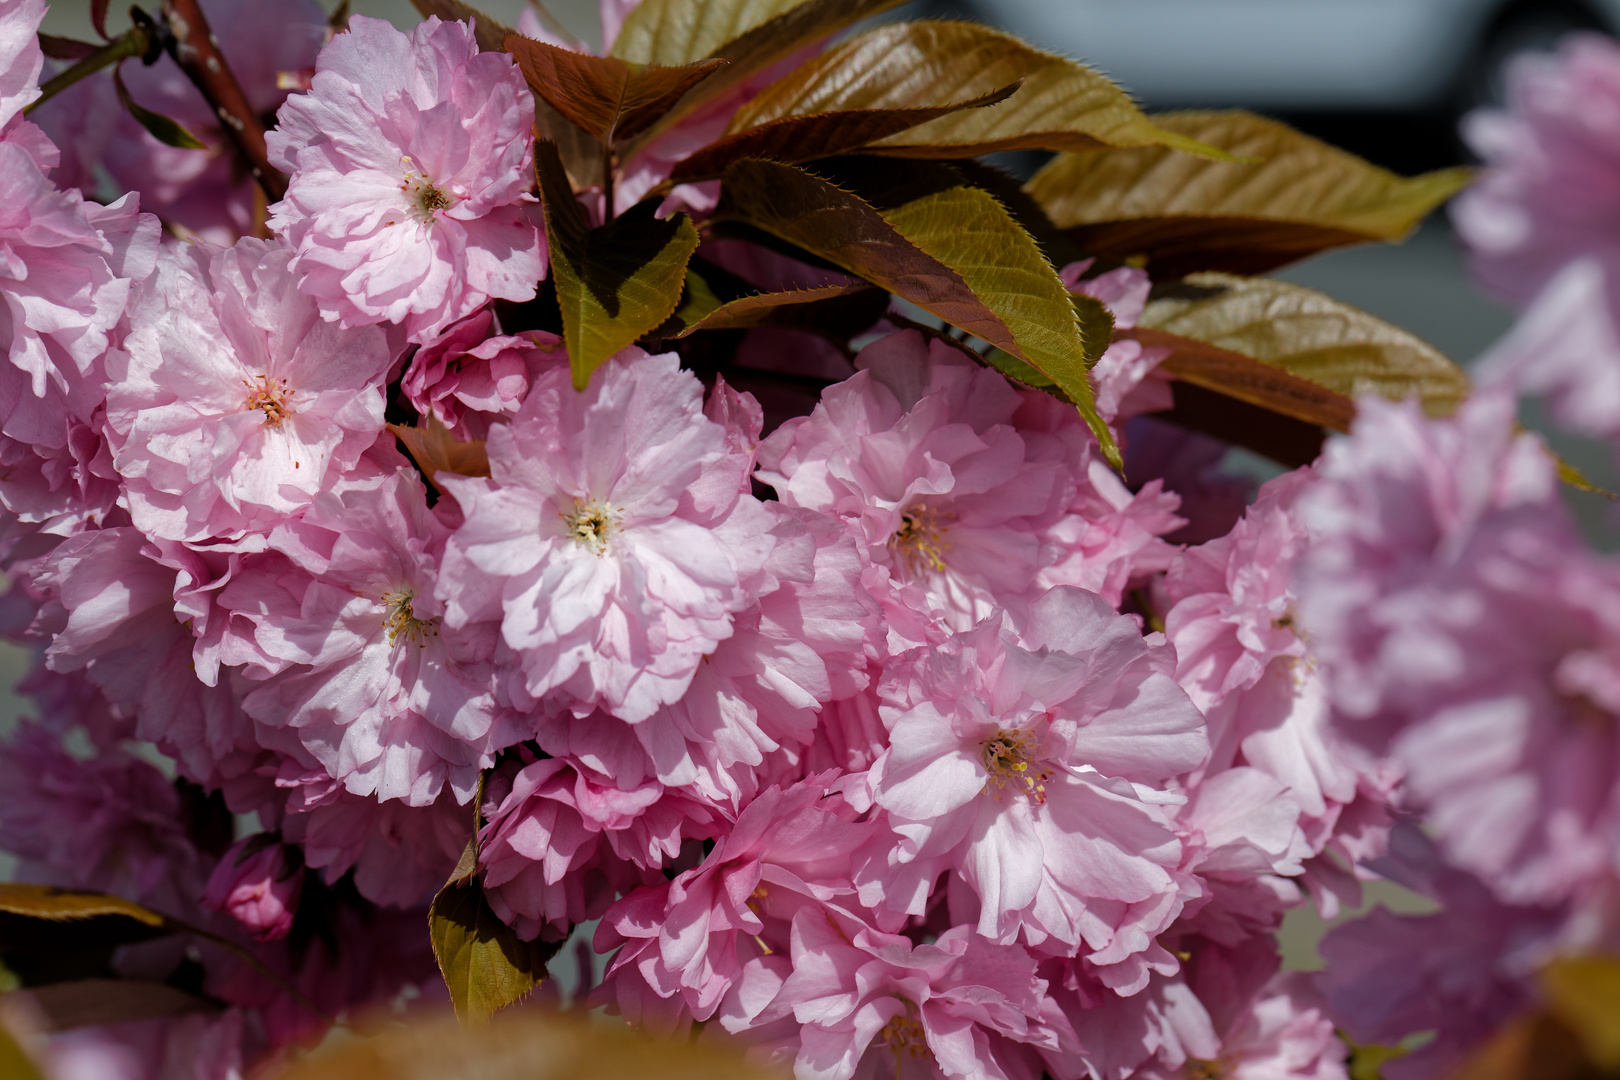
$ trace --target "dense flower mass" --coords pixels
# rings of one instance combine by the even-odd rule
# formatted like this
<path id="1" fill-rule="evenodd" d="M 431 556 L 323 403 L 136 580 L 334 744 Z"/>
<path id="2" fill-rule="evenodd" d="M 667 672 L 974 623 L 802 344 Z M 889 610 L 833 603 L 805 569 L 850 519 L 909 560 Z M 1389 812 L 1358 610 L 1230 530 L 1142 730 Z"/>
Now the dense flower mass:
<path id="1" fill-rule="evenodd" d="M 291 176 L 287 197 L 272 210 L 271 226 L 285 235 L 296 254 L 292 267 L 302 290 L 316 301 L 323 317 L 349 328 L 385 322 L 401 325 L 412 341 L 428 342 L 491 298 L 528 300 L 544 272 L 544 245 L 527 179 L 532 153 L 532 105 L 525 85 L 507 56 L 478 53 L 469 25 L 429 18 L 409 37 L 383 21 L 355 16 L 348 32 L 321 51 L 308 93 L 289 98 L 269 139 L 272 162 Z"/>
<path id="2" fill-rule="evenodd" d="M 532 6 L 514 32 L 450 2 L 409 30 L 303 0 L 170 0 L 104 46 L 39 34 L 44 0 L 0 0 L 0 515 L 0 631 L 28 653 L 30 714 L 0 742 L 0 843 L 7 928 L 45 908 L 44 942 L 0 939 L 0 985 L 23 987 L 0 1022 L 78 1028 L 21 1040 L 54 1080 L 273 1076 L 340 1022 L 449 1005 L 468 1019 L 520 1003 L 550 964 L 580 977 L 543 1000 L 612 1014 L 663 1038 L 717 1044 L 800 1080 L 1357 1080 L 1442 1080 L 1474 1055 L 1586 1029 L 1568 991 L 1620 978 L 1620 558 L 1588 544 L 1563 503 L 1561 463 L 1515 421 L 1523 400 L 1544 398 L 1556 423 L 1620 447 L 1620 268 L 1610 176 L 1620 156 L 1620 47 L 1589 37 L 1515 68 L 1508 109 L 1469 122 L 1486 176 L 1455 210 L 1483 278 L 1526 310 L 1471 386 L 1428 347 L 1316 293 L 1236 275 L 1356 234 L 1265 205 L 1204 207 L 1210 191 L 1270 191 L 1251 146 L 1191 144 L 1187 123 L 1259 126 L 1298 189 L 1364 192 L 1367 220 L 1395 220 L 1421 200 L 1394 178 L 1247 114 L 1149 119 L 1098 74 L 966 22 L 844 27 L 860 7 L 604 1 L 596 56 Z M 968 157 L 1010 145 L 1065 151 L 1047 168 L 1098 185 L 1083 213 Z M 1020 71 L 984 87 L 970 64 L 947 102 L 913 97 L 930 49 L 956 38 Z M 1293 914 L 1339 920 L 1305 972 L 1279 932 Z M 1179 179 L 1175 212 L 1129 210 L 1148 159 Z M 1234 445 L 1279 463 L 1263 485 L 1224 469 Z M 1091 104 L 1032 111 L 997 104 L 1026 88 Z M 1372 880 L 1414 905 L 1354 917 Z M 1344 396 L 1373 369 L 1410 399 Z"/>

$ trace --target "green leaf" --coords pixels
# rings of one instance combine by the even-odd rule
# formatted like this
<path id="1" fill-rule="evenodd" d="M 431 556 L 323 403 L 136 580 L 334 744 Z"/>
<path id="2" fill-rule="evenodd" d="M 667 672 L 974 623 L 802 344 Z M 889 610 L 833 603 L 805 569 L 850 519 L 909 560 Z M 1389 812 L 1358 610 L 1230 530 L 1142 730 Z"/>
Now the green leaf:
<path id="1" fill-rule="evenodd" d="M 898 171 L 882 162 L 840 158 L 831 180 L 791 166 L 753 160 L 739 161 L 726 170 L 718 216 L 738 218 L 884 288 L 1038 369 L 1077 404 L 1110 461 L 1119 461 L 1112 434 L 1096 414 L 1086 363 L 1086 344 L 1068 292 L 1035 243 L 990 194 L 965 185 L 959 174 L 943 166 L 916 166 Z"/>
<path id="2" fill-rule="evenodd" d="M 120 70 L 114 68 L 113 79 L 118 99 L 143 128 L 165 145 L 184 149 L 207 150 L 208 146 L 193 135 L 177 122 L 170 118 L 144 108 L 133 101 L 121 77 Z"/>
<path id="3" fill-rule="evenodd" d="M 1160 331 L 1258 361 L 1352 399 L 1369 391 L 1397 400 L 1416 394 L 1430 416 L 1447 416 L 1469 394 L 1469 379 L 1457 365 L 1419 338 L 1372 315 L 1317 292 L 1287 282 L 1214 273 L 1189 275 L 1177 293 L 1150 301 L 1135 334 L 1145 342 L 1159 341 L 1148 331 Z"/>
<path id="4" fill-rule="evenodd" d="M 545 978 L 547 962 L 560 950 L 562 942 L 524 941 L 494 913 L 476 876 L 476 839 L 470 840 L 453 875 L 435 897 L 429 911 L 430 935 L 435 956 L 447 985 L 457 1016 L 466 1024 L 483 1023 L 500 1010 L 521 1000 Z"/>
<path id="5" fill-rule="evenodd" d="M 696 228 L 684 214 L 662 222 L 655 217 L 660 199 L 647 199 L 601 228 L 589 229 L 552 143 L 537 143 L 537 167 L 547 228 L 550 257 L 576 389 L 583 389 L 596 367 L 664 322 L 680 302 L 687 263 L 699 240 Z"/>
<path id="6" fill-rule="evenodd" d="M 126 918 L 153 928 L 170 926 L 167 917 L 131 901 L 103 893 L 41 885 L 0 883 L 0 913 L 56 922 L 108 917 Z"/>
<path id="7" fill-rule="evenodd" d="M 1021 81 L 1019 89 L 1001 105 L 981 110 L 955 112 L 891 136 L 875 145 L 872 152 L 915 157 L 960 158 L 1013 148 L 1067 150 L 1160 145 L 1221 157 L 1226 155 L 1185 136 L 1156 126 L 1109 79 L 1079 63 L 1038 50 L 1007 34 L 966 22 L 918 21 L 881 25 L 825 52 L 761 91 L 735 113 L 729 131 L 735 132 L 790 116 L 840 111 L 915 108 L 969 100 Z"/>
<path id="8" fill-rule="evenodd" d="M 664 115 L 689 90 L 725 65 L 723 60 L 708 60 L 678 67 L 636 65 L 617 58 L 578 53 L 513 34 L 504 39 L 505 48 L 514 56 L 531 89 L 578 128 L 607 144 L 636 135 Z"/>
<path id="9" fill-rule="evenodd" d="M 1153 146 L 1107 153 L 1071 153 L 1054 158 L 1026 186 L 1055 222 L 1089 251 L 1119 259 L 1141 257 L 1155 277 L 1174 277 L 1205 269 L 1260 274 L 1322 250 L 1354 243 L 1398 240 L 1470 180 L 1472 171 L 1458 167 L 1406 179 L 1276 122 L 1243 111 L 1166 113 L 1152 118 L 1160 127 L 1220 148 L 1239 160 L 1211 161 Z"/>
<path id="10" fill-rule="evenodd" d="M 1114 322 L 1112 314 L 1103 303 L 1090 296 L 1076 293 L 1071 298 L 1085 343 L 1087 368 L 1092 367 L 1107 349 L 1114 337 Z M 1052 380 L 1029 364 L 997 348 L 992 348 L 982 357 L 986 362 L 1009 377 L 1027 386 L 1052 392 L 1066 400 L 1070 400 Z"/>
<path id="11" fill-rule="evenodd" d="M 610 55 L 633 62 L 677 66 L 711 58 L 724 59 L 729 66 L 696 88 L 644 136 L 645 140 L 699 104 L 810 44 L 827 38 L 857 22 L 899 5 L 905 0 L 645 0 L 628 13 Z"/>
<path id="12" fill-rule="evenodd" d="M 1018 90 L 1017 82 L 979 97 L 956 104 L 919 108 L 849 110 L 785 117 L 728 136 L 700 150 L 676 164 L 669 179 L 677 183 L 719 177 L 730 163 L 747 157 L 792 164 L 849 153 L 894 134 L 957 111 L 996 105 Z"/>

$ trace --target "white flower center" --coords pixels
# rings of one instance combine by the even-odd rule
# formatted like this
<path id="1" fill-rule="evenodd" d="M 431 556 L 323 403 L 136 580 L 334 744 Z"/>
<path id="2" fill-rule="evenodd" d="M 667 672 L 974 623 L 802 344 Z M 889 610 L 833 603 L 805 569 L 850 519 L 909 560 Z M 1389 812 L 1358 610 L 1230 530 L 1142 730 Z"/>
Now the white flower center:
<path id="1" fill-rule="evenodd" d="M 566 534 L 580 545 L 596 555 L 604 555 L 610 537 L 620 527 L 620 519 L 617 513 L 602 503 L 593 501 L 577 503 L 574 512 L 563 514 Z"/>
<path id="2" fill-rule="evenodd" d="M 266 427 L 278 428 L 292 413 L 290 402 L 293 393 L 286 380 L 261 374 L 255 380 L 243 380 L 248 390 L 245 406 L 247 410 L 261 410 L 264 414 L 264 423 Z"/>
<path id="3" fill-rule="evenodd" d="M 434 184 L 427 175 L 416 170 L 411 159 L 407 157 L 402 159 L 404 178 L 400 188 L 404 195 L 409 212 L 422 223 L 432 223 L 437 212 L 451 208 L 456 202 L 453 196 Z"/>
<path id="4" fill-rule="evenodd" d="M 904 563 L 910 572 L 917 573 L 924 569 L 943 571 L 946 567 L 943 555 L 950 545 L 943 537 L 943 525 L 950 517 L 926 506 L 914 506 L 902 512 L 900 524 L 888 541 L 888 545 L 898 560 Z"/>
<path id="5" fill-rule="evenodd" d="M 428 637 L 438 635 L 438 617 L 425 620 L 414 617 L 412 604 L 415 594 L 406 587 L 383 595 L 382 601 L 387 611 L 384 624 L 390 646 L 397 645 L 402 637 L 420 646 L 425 646 Z"/>
<path id="6" fill-rule="evenodd" d="M 996 734 L 981 744 L 981 760 L 989 776 L 987 787 L 994 789 L 993 797 L 999 802 L 1002 789 L 1012 787 L 1016 793 L 1026 794 L 1038 804 L 1045 801 L 1044 781 L 1049 778 L 1050 772 L 1035 760 L 1038 752 L 1037 741 L 1031 732 L 1020 729 L 998 729 Z"/>

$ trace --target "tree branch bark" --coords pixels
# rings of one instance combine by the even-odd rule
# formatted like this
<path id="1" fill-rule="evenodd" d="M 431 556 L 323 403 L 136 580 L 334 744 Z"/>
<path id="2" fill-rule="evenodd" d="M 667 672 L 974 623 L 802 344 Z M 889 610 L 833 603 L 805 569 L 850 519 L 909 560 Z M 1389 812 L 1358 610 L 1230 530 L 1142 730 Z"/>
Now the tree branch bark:
<path id="1" fill-rule="evenodd" d="M 162 10 L 172 38 L 169 44 L 170 53 L 182 70 L 198 88 L 219 119 L 223 130 L 235 146 L 270 202 L 279 201 L 286 193 L 287 177 L 269 163 L 264 128 L 253 111 L 241 87 L 222 54 L 197 0 L 162 0 Z"/>

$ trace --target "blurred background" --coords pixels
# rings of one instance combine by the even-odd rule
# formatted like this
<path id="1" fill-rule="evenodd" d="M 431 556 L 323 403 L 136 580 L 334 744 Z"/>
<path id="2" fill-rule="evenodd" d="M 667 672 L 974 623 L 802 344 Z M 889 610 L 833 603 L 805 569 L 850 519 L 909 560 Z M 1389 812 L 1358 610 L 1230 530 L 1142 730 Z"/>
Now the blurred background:
<path id="1" fill-rule="evenodd" d="M 1002 27 L 1041 47 L 1078 58 L 1110 75 L 1149 109 L 1243 107 L 1271 115 L 1394 171 L 1409 174 L 1468 161 L 1457 125 L 1470 110 L 1500 104 L 1510 63 L 1525 51 L 1548 50 L 1570 31 L 1613 33 L 1620 29 L 1620 0 L 915 0 L 887 16 L 965 18 Z M 1442 211 L 1402 245 L 1345 249 L 1322 255 L 1281 271 L 1277 276 L 1323 291 L 1411 330 L 1465 366 L 1479 357 L 1511 324 L 1513 315 L 1471 286 L 1463 256 Z M 1309 909 L 1292 913 L 1284 933 L 1285 957 L 1292 967 L 1316 967 L 1315 942 L 1326 927 Z M 1595 542 L 1620 550 L 1614 506 L 1600 497 L 1570 492 L 1571 503 Z M 1603 488 L 1620 489 L 1606 450 L 1554 435 L 1554 448 Z M 0 643 L 0 737 L 24 709 L 13 688 L 27 665 L 23 651 Z M 547 0 L 547 9 L 565 28 L 595 48 L 601 43 L 595 0 Z M 45 23 L 46 32 L 89 40 L 88 0 L 59 0 Z M 354 13 L 387 18 L 406 29 L 419 19 L 409 0 L 351 0 Z M 1427 901 L 1393 888 L 1374 887 L 1367 898 L 1401 910 L 1423 910 Z M 476 0 L 475 5 L 511 26 L 528 0 Z M 1039 156 L 1007 156 L 999 163 L 1027 175 L 1042 163 Z M 1264 474 L 1258 460 L 1233 463 Z M 1534 414 L 1524 417 L 1527 427 L 1544 427 Z"/>

